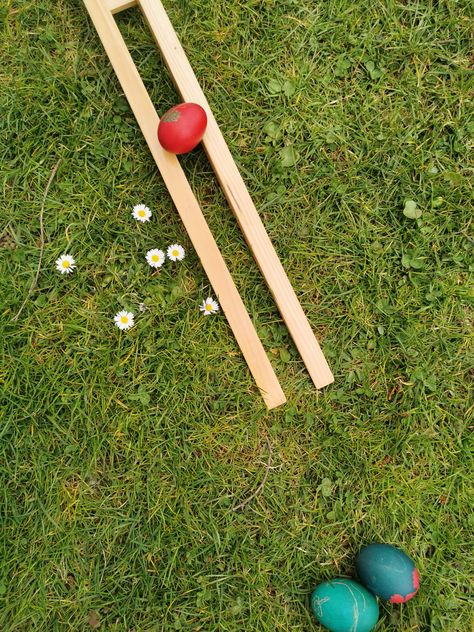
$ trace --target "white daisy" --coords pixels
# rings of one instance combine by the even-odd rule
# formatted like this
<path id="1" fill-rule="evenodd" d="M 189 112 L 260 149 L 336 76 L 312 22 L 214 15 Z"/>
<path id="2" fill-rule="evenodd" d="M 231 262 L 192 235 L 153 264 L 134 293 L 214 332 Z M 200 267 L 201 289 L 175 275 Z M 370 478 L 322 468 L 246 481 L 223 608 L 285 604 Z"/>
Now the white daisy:
<path id="1" fill-rule="evenodd" d="M 72 256 L 66 254 L 59 257 L 56 261 L 56 269 L 63 274 L 65 273 L 68 274 L 72 272 L 76 268 L 75 261 Z"/>
<path id="2" fill-rule="evenodd" d="M 165 255 L 163 251 L 157 248 L 149 250 L 146 254 L 146 259 L 150 266 L 154 268 L 158 268 L 162 266 L 165 260 Z"/>
<path id="3" fill-rule="evenodd" d="M 219 310 L 219 306 L 218 302 L 210 297 L 203 301 L 203 302 L 201 306 L 200 307 L 200 311 L 202 311 L 204 316 L 214 314 Z"/>
<path id="4" fill-rule="evenodd" d="M 150 209 L 144 204 L 135 205 L 132 212 L 133 217 L 137 220 L 144 223 L 150 220 L 152 213 Z"/>
<path id="5" fill-rule="evenodd" d="M 168 247 L 167 251 L 167 255 L 170 260 L 174 261 L 178 261 L 182 260 L 185 256 L 185 251 L 183 247 L 181 245 L 177 244 L 173 244 Z"/>
<path id="6" fill-rule="evenodd" d="M 126 330 L 131 328 L 134 324 L 134 315 L 133 313 L 122 310 L 115 315 L 114 320 L 117 327 L 122 330 Z"/>

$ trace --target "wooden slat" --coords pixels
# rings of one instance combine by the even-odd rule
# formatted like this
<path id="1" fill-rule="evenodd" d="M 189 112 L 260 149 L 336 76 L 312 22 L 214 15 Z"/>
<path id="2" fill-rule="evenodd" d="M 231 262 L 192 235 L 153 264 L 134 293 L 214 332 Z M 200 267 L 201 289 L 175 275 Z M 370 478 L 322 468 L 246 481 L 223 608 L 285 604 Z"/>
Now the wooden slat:
<path id="1" fill-rule="evenodd" d="M 137 0 L 104 0 L 106 8 L 112 13 L 115 14 L 132 7 L 137 6 Z"/>
<path id="2" fill-rule="evenodd" d="M 195 249 L 199 257 L 250 369 L 268 407 L 273 408 L 285 402 L 285 397 L 276 376 L 209 228 L 187 179 L 175 155 L 165 151 L 158 142 L 157 133 L 159 118 L 132 58 L 110 11 L 103 5 L 102 0 L 83 0 L 140 127 Z"/>
<path id="3" fill-rule="evenodd" d="M 208 125 L 203 140 L 204 146 L 220 183 L 256 261 L 273 295 L 282 316 L 316 387 L 321 388 L 333 382 L 334 378 L 315 336 L 271 242 L 261 220 L 197 79 L 160 0 L 139 0 L 139 5 L 143 12 L 183 100 L 200 104 L 206 111 L 208 118 Z"/>

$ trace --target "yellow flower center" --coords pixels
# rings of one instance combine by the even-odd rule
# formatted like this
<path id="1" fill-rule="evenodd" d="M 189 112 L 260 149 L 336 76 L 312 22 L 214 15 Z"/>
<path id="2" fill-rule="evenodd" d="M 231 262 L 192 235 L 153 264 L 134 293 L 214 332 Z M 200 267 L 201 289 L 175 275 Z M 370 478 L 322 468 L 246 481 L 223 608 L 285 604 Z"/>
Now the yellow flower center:
<path id="1" fill-rule="evenodd" d="M 143 218 L 145 217 L 145 211 L 146 210 L 142 209 L 138 211 L 138 215 Z"/>
<path id="2" fill-rule="evenodd" d="M 70 262 L 68 260 L 64 260 L 62 263 L 63 268 L 67 269 L 68 268 L 70 267 Z"/>
<path id="3" fill-rule="evenodd" d="M 173 250 L 172 254 L 174 255 L 172 256 L 178 257 L 180 253 L 179 252 L 179 251 L 175 249 L 176 250 Z"/>
<path id="4" fill-rule="evenodd" d="M 212 311 L 213 309 L 213 308 L 212 304 L 208 303 L 207 302 L 206 307 L 205 305 L 207 311 Z"/>
<path id="5" fill-rule="evenodd" d="M 128 320 L 128 316 L 123 315 L 122 317 L 121 315 L 121 321 L 123 324 L 127 324 L 129 319 Z"/>
<path id="6" fill-rule="evenodd" d="M 152 257 L 152 261 L 154 262 L 158 262 L 159 260 L 159 256 L 157 254 L 153 254 Z"/>

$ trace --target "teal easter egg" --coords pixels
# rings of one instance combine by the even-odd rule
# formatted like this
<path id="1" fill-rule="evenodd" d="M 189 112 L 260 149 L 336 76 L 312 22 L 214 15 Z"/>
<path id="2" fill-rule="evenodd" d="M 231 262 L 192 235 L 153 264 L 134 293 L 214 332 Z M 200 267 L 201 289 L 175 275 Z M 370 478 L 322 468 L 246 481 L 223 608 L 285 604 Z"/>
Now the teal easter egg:
<path id="1" fill-rule="evenodd" d="M 419 574 L 412 560 L 402 550 L 390 545 L 373 543 L 363 548 L 358 555 L 356 562 L 357 573 L 362 583 L 374 594 L 393 603 L 403 603 L 414 597 L 419 587 Z"/>
<path id="2" fill-rule="evenodd" d="M 350 579 L 337 578 L 318 585 L 311 594 L 311 607 L 314 615 L 318 622 L 333 632 L 370 632 L 378 622 L 379 610 L 377 602 L 374 596 L 360 584 Z"/>

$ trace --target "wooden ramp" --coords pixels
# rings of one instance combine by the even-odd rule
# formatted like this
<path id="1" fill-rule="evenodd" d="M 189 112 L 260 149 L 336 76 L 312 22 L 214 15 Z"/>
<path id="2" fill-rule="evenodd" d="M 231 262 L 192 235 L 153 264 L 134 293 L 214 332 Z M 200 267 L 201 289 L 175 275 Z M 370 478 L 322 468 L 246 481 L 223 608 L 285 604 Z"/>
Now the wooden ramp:
<path id="1" fill-rule="evenodd" d="M 198 103 L 207 113 L 208 125 L 202 142 L 224 193 L 301 356 L 316 387 L 321 388 L 333 382 L 333 376 L 316 338 L 270 240 L 208 103 L 160 0 L 83 0 L 170 194 L 252 374 L 268 408 L 275 408 L 286 401 L 280 385 L 197 201 L 176 156 L 164 150 L 158 142 L 157 133 L 159 118 L 146 89 L 113 17 L 115 13 L 136 6 L 142 10 L 183 101 Z"/>

